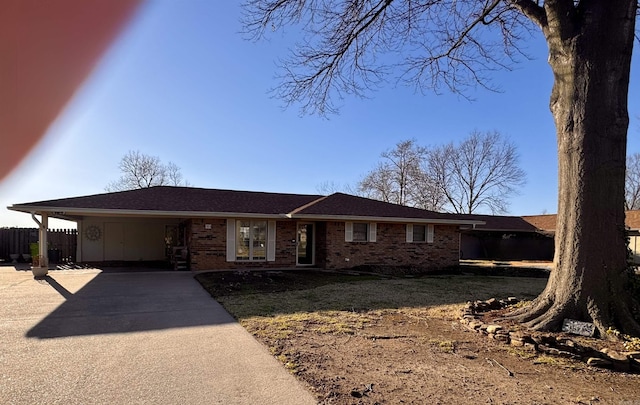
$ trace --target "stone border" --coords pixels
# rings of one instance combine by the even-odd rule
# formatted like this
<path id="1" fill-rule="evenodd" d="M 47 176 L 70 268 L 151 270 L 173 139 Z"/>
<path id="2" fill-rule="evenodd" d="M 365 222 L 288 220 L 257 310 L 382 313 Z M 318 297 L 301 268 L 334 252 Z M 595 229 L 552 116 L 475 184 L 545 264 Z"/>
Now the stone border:
<path id="1" fill-rule="evenodd" d="M 487 336 L 493 339 L 515 347 L 519 347 L 531 352 L 583 361 L 590 366 L 623 372 L 640 373 L 640 351 L 620 352 L 607 349 L 598 350 L 593 348 L 581 345 L 569 338 L 548 333 L 532 332 L 520 330 L 512 331 L 496 323 L 486 324 L 482 322 L 480 314 L 494 310 L 499 310 L 516 304 L 520 302 L 516 297 L 510 297 L 504 300 L 498 300 L 494 298 L 484 301 L 469 302 L 461 309 L 460 321 L 468 329 Z"/>

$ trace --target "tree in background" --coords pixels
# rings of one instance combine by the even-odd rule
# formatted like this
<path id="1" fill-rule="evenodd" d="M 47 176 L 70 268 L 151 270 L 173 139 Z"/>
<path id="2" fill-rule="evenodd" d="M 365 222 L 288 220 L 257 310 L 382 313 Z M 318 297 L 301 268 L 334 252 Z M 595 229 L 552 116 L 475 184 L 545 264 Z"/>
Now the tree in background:
<path id="1" fill-rule="evenodd" d="M 357 188 L 360 195 L 387 202 L 433 210 L 440 210 L 442 198 L 432 198 L 438 194 L 435 187 L 429 188 L 429 179 L 424 173 L 422 167 L 427 159 L 428 153 L 427 149 L 416 144 L 415 139 L 398 142 L 394 149 L 388 150 L 381 154 L 383 160 L 358 183 Z"/>
<path id="2" fill-rule="evenodd" d="M 385 152 L 381 155 L 383 160 L 358 183 L 358 189 L 361 195 L 378 200 L 436 211 L 445 211 L 470 214 L 476 213 L 483 208 L 489 209 L 493 214 L 507 212 L 509 198 L 516 194 L 525 181 L 525 173 L 518 165 L 518 156 L 515 145 L 496 131 L 484 133 L 474 131 L 457 146 L 452 143 L 429 150 L 416 144 L 416 140 L 400 141 L 394 149 Z"/>
<path id="3" fill-rule="evenodd" d="M 548 59 L 554 78 L 549 105 L 555 122 L 558 142 L 559 184 L 554 270 L 544 291 L 532 303 L 513 314 L 513 318 L 537 330 L 559 330 L 565 318 L 594 322 L 601 334 L 609 327 L 640 336 L 640 304 L 634 295 L 632 273 L 627 270 L 624 202 L 626 146 L 629 119 L 627 104 L 637 7 L 636 0 L 447 0 L 426 2 L 391 0 L 245 0 L 245 30 L 257 39 L 288 24 L 298 24 L 304 37 L 289 59 L 284 61 L 280 84 L 276 94 L 287 103 L 300 102 L 303 111 L 323 114 L 337 110 L 332 100 L 348 94 L 361 96 L 383 83 L 389 72 L 400 72 L 400 79 L 422 90 L 464 92 L 470 85 L 490 87 L 489 72 L 507 66 L 524 52 L 518 45 L 530 37 L 530 30 L 540 29 L 549 50 Z"/>
<path id="4" fill-rule="evenodd" d="M 640 209 L 640 153 L 636 153 L 627 156 L 626 167 L 625 197 L 625 210 L 636 210 Z"/>
<path id="5" fill-rule="evenodd" d="M 105 187 L 106 191 L 111 192 L 138 189 L 146 188 L 156 186 L 189 186 L 189 183 L 184 179 L 179 167 L 171 162 L 163 164 L 158 157 L 144 154 L 138 151 L 129 151 L 120 161 L 119 168 L 121 172 L 121 176 L 118 180 L 111 182 Z"/>
<path id="6" fill-rule="evenodd" d="M 434 178 L 446 200 L 446 208 L 452 212 L 469 214 L 476 213 L 484 207 L 490 210 L 494 214 L 502 214 L 508 212 L 508 199 L 518 193 L 518 189 L 524 185 L 526 176 L 524 171 L 518 165 L 518 155 L 515 145 L 496 131 L 483 133 L 474 131 L 456 147 L 453 143 L 436 148 L 429 154 L 428 173 L 430 177 Z"/>
<path id="7" fill-rule="evenodd" d="M 319 194 L 325 195 L 329 195 L 338 192 L 354 195 L 361 195 L 358 190 L 354 189 L 351 185 L 347 184 L 340 184 L 333 181 L 324 181 L 316 186 L 316 189 Z"/>

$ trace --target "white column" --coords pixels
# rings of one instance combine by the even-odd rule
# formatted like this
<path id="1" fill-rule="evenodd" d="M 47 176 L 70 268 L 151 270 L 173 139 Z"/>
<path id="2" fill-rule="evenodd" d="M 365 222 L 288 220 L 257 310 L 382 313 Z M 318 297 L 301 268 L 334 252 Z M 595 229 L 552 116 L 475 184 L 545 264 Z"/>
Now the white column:
<path id="1" fill-rule="evenodd" d="M 44 212 L 41 216 L 41 221 L 39 229 L 39 251 L 41 263 L 40 261 L 40 267 L 48 267 L 49 262 L 48 255 L 48 248 L 47 250 L 48 242 L 47 238 L 48 222 L 48 215 Z"/>

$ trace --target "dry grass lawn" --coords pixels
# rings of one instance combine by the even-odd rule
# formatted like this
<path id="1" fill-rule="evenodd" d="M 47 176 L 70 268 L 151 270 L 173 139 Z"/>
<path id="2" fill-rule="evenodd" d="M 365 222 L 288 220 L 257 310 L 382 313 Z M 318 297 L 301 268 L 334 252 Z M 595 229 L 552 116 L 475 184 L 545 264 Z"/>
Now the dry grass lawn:
<path id="1" fill-rule="evenodd" d="M 450 275 L 398 278 L 313 271 L 257 272 L 207 273 L 196 276 L 203 285 L 247 330 L 264 343 L 277 358 L 315 393 L 320 403 L 334 404 L 459 403 L 603 403 L 626 400 L 640 401 L 640 380 L 635 376 L 592 370 L 580 362 L 541 356 L 495 342 L 463 328 L 457 320 L 460 309 L 467 301 L 514 296 L 528 301 L 539 294 L 547 283 L 545 278 Z M 511 370 L 514 376 L 509 376 L 501 367 Z"/>

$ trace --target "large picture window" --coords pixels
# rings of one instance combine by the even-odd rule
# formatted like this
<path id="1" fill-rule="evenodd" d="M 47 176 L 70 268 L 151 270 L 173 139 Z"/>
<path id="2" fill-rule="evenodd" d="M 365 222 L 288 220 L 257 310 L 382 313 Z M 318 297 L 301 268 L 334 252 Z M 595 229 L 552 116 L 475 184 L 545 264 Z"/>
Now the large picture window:
<path id="1" fill-rule="evenodd" d="M 236 260 L 252 260 L 257 261 L 262 260 L 266 260 L 267 238 L 267 221 L 250 221 L 238 220 L 236 223 Z"/>

